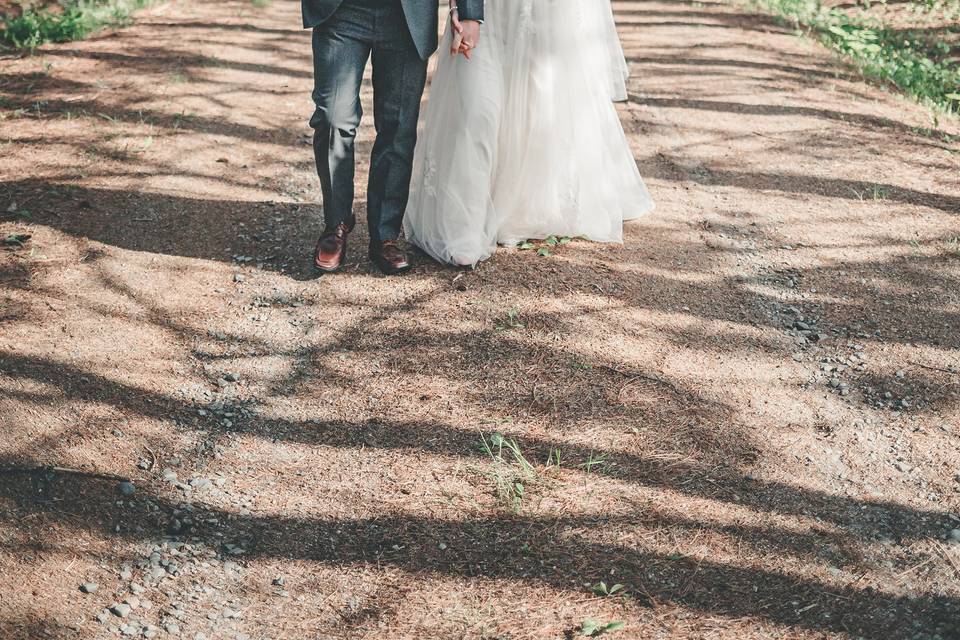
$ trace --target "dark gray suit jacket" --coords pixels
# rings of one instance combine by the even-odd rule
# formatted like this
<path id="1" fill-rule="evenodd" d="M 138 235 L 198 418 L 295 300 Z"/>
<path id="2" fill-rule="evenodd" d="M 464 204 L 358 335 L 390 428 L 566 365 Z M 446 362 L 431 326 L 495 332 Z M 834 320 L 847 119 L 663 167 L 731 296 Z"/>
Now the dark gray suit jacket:
<path id="1" fill-rule="evenodd" d="M 438 44 L 438 0 L 401 0 L 409 29 L 421 58 L 427 59 L 436 49 Z M 344 0 L 302 0 L 303 23 L 305 28 L 312 28 L 321 24 L 330 17 Z M 461 20 L 483 20 L 484 0 L 458 0 L 459 14 Z"/>

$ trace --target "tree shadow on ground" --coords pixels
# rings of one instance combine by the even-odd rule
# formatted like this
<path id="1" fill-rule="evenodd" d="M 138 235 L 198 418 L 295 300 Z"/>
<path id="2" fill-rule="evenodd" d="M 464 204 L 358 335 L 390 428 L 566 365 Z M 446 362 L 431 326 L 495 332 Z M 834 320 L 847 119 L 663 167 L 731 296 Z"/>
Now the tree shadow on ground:
<path id="1" fill-rule="evenodd" d="M 195 503 L 193 514 L 196 523 L 216 522 L 220 525 L 197 524 L 187 538 L 219 548 L 223 544 L 242 540 L 249 559 L 268 558 L 311 561 L 337 567 L 364 565 L 395 567 L 411 574 L 500 579 L 547 586 L 562 591 L 578 592 L 584 582 L 596 580 L 615 566 L 619 580 L 629 584 L 636 598 L 632 607 L 655 607 L 670 604 L 730 618 L 759 618 L 794 628 L 855 634 L 871 640 L 910 636 L 918 630 L 948 638 L 960 631 L 953 613 L 960 601 L 948 596 L 897 597 L 867 588 L 840 587 L 771 570 L 733 566 L 706 558 L 685 557 L 599 541 L 595 537 L 572 531 L 600 531 L 615 524 L 609 516 L 582 515 L 553 517 L 504 516 L 452 521 L 408 515 L 391 515 L 362 519 L 299 518 L 276 516 L 240 516 Z M 20 478 L 3 484 L 0 494 L 16 506 L 2 515 L 6 526 L 16 530 L 18 520 L 26 516 L 60 519 L 74 530 L 134 541 L 155 539 L 159 521 L 170 520 L 179 506 L 152 492 L 149 501 L 160 509 L 146 516 L 134 500 L 118 507 L 109 485 L 50 472 L 42 478 L 49 501 L 32 498 L 33 486 Z M 746 539 L 754 537 L 749 531 L 737 530 Z M 440 554 L 436 550 L 442 542 L 446 549 Z M 784 547 L 782 553 L 793 553 L 795 549 Z"/>

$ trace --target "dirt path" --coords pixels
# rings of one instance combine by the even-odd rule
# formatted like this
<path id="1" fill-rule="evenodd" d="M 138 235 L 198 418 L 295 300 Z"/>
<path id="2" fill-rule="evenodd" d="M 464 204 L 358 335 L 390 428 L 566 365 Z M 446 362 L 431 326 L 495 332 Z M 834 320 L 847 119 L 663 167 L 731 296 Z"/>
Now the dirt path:
<path id="1" fill-rule="evenodd" d="M 297 28 L 298 2 L 276 0 L 266 8 L 223 1 L 164 4 L 117 34 L 0 61 L 0 236 L 32 234 L 0 254 L 0 637 L 108 638 L 116 635 L 199 638 L 559 638 L 576 636 L 583 620 L 624 621 L 623 638 L 960 638 L 960 533 L 960 147 L 923 134 L 930 119 L 921 108 L 857 81 L 820 48 L 726 4 L 622 0 L 615 5 L 633 75 L 631 100 L 620 112 L 659 210 L 629 227 L 622 249 L 574 241 L 546 257 L 511 249 L 471 273 L 421 261 L 409 278 L 383 278 L 363 259 L 338 276 L 313 279 L 306 259 L 321 225 L 308 133 L 309 37 Z M 505 448 L 497 461 L 480 444 L 498 432 L 515 441 L 532 468 L 525 470 Z M 626 589 L 606 597 L 590 590 L 601 581 Z M 133 481 L 134 494 L 121 494 L 120 477 Z"/>

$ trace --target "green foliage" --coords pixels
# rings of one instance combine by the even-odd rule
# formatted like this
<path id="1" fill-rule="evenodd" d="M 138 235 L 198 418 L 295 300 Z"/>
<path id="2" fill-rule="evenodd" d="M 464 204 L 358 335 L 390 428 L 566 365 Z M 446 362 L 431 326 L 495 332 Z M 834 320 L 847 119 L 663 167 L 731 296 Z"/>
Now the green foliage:
<path id="1" fill-rule="evenodd" d="M 497 431 L 491 435 L 489 441 L 481 434 L 481 447 L 494 464 L 492 477 L 496 486 L 498 499 L 515 513 L 520 513 L 527 494 L 526 484 L 534 483 L 540 480 L 536 469 L 526 458 L 515 440 L 509 440 Z M 504 449 L 510 455 L 512 461 L 504 458 Z"/>
<path id="2" fill-rule="evenodd" d="M 15 48 L 31 50 L 45 43 L 52 42 L 64 42 L 82 39 L 106 27 L 119 26 L 129 23 L 130 16 L 136 11 L 158 0 L 60 0 L 60 10 L 52 10 L 48 7 L 34 8 L 25 8 L 21 15 L 3 18 L 0 34 L 0 41 Z"/>
<path id="3" fill-rule="evenodd" d="M 597 596 L 609 597 L 621 592 L 625 589 L 624 585 L 618 583 L 611 586 L 609 586 L 603 581 L 601 581 L 594 585 L 591 589 Z"/>
<path id="4" fill-rule="evenodd" d="M 506 317 L 495 322 L 495 326 L 497 330 L 517 329 L 521 329 L 525 327 L 520 318 L 520 312 L 515 308 L 508 310 Z"/>
<path id="5" fill-rule="evenodd" d="M 854 61 L 865 75 L 891 83 L 912 97 L 947 112 L 956 113 L 960 110 L 960 63 L 957 58 L 950 56 L 950 46 L 941 38 L 927 36 L 919 31 L 891 29 L 866 18 L 854 16 L 840 10 L 824 8 L 819 0 L 751 0 L 755 5 L 766 11 L 787 19 L 797 27 L 807 29 L 825 44 Z"/>
<path id="6" fill-rule="evenodd" d="M 623 622 L 616 621 L 607 623 L 603 623 L 589 619 L 582 621 L 580 633 L 585 636 L 590 637 L 595 637 L 621 629 L 625 626 Z"/>
<path id="7" fill-rule="evenodd" d="M 552 234 L 540 243 L 533 240 L 527 240 L 522 242 L 517 245 L 520 250 L 524 250 L 537 249 L 536 254 L 541 257 L 548 257 L 553 255 L 551 248 L 571 242 L 572 238 L 565 236 L 559 237 Z"/>

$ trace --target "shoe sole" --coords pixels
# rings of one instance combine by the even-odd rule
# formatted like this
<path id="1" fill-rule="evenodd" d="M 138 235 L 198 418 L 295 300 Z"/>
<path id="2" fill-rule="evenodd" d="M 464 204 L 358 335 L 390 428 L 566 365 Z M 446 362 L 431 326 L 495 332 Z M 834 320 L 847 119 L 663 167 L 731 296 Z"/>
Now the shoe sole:
<path id="1" fill-rule="evenodd" d="M 389 267 L 373 255 L 369 255 L 370 259 L 381 272 L 386 275 L 398 275 L 406 273 L 411 270 L 413 265 L 409 263 L 406 267 L 396 268 Z"/>
<path id="2" fill-rule="evenodd" d="M 345 248 L 340 262 L 337 266 L 333 267 L 323 267 L 315 263 L 314 261 L 313 266 L 314 270 L 320 273 L 325 274 L 330 273 L 334 273 L 338 272 L 342 270 L 346 263 L 347 255 L 346 248 Z"/>

